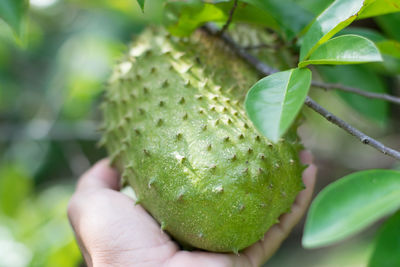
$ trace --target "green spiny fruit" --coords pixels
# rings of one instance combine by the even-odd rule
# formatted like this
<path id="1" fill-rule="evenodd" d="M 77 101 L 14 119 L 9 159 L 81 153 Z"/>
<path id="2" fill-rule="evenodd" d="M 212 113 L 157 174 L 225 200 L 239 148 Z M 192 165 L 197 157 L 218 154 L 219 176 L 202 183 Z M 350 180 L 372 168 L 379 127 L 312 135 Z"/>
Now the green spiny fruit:
<path id="1" fill-rule="evenodd" d="M 289 210 L 298 192 L 302 189 L 301 174 L 303 167 L 299 162 L 298 151 L 301 146 L 293 133 L 277 144 L 273 144 L 256 130 L 247 117 L 243 108 L 243 100 L 247 89 L 258 80 L 257 74 L 218 39 L 199 31 L 189 38 L 176 38 L 159 29 L 147 29 L 130 49 L 129 53 L 116 68 L 110 80 L 103 105 L 105 122 L 102 142 L 106 146 L 113 162 L 134 189 L 139 201 L 170 235 L 182 244 L 211 251 L 222 252 L 236 252 L 261 239 L 270 226 L 276 223 L 280 215 Z"/>

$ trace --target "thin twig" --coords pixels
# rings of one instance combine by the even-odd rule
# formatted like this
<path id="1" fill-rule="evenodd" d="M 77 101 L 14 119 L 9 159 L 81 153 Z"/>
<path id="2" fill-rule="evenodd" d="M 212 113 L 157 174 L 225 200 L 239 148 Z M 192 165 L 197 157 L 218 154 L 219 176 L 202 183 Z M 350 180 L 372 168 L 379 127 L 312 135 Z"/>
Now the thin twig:
<path id="1" fill-rule="evenodd" d="M 268 66 L 257 59 L 257 58 L 250 54 L 246 52 L 243 48 L 236 44 L 234 40 L 230 38 L 227 34 L 221 34 L 219 37 L 226 43 L 230 46 L 233 51 L 240 57 L 242 58 L 255 68 L 258 71 L 264 75 L 269 75 L 273 73 L 277 72 L 279 71 L 275 69 Z M 219 35 L 219 31 L 217 27 L 215 25 L 211 24 L 205 24 L 204 29 L 208 32 L 213 35 Z"/>
<path id="2" fill-rule="evenodd" d="M 363 143 L 369 145 L 373 147 L 384 154 L 400 160 L 400 152 L 393 149 L 387 147 L 383 144 L 360 131 L 334 115 L 318 104 L 313 100 L 307 96 L 305 103 L 307 106 L 317 112 L 330 122 L 338 126 L 357 138 Z"/>
<path id="3" fill-rule="evenodd" d="M 324 118 L 343 129 L 352 135 L 356 137 L 363 143 L 369 145 L 373 147 L 382 153 L 390 156 L 396 159 L 400 160 L 400 152 L 393 149 L 387 147 L 378 141 L 370 137 L 365 134 L 334 115 L 325 109 L 309 97 L 307 96 L 305 103 L 306 105 L 324 117 Z M 221 35 L 222 40 L 228 44 L 234 52 L 257 70 L 261 74 L 267 76 L 278 71 L 275 69 L 270 67 L 253 56 L 248 53 L 226 34 Z M 205 30 L 211 34 L 215 35 L 218 31 L 216 27 L 212 24 L 208 24 L 204 26 Z"/>
<path id="4" fill-rule="evenodd" d="M 221 35 L 227 30 L 233 19 L 233 16 L 236 9 L 237 8 L 238 0 L 234 0 L 233 6 L 230 11 L 228 19 L 221 30 L 219 31 L 218 35 Z"/>
<path id="5" fill-rule="evenodd" d="M 385 100 L 392 103 L 400 105 L 400 97 L 396 97 L 391 95 L 369 92 L 362 90 L 358 88 L 347 86 L 340 84 L 327 83 L 316 81 L 312 81 L 312 86 L 329 90 L 334 89 L 356 94 L 369 98 Z M 239 47 L 230 37 L 224 34 L 220 36 L 228 45 L 232 47 L 235 52 L 241 57 L 247 61 L 252 65 L 260 72 L 265 75 L 269 75 L 275 72 L 279 71 L 266 65 L 261 62 L 256 58 L 247 52 L 245 48 Z M 208 32 L 215 35 L 219 31 L 215 26 L 211 24 L 206 24 L 205 28 Z"/>
<path id="6" fill-rule="evenodd" d="M 353 87 L 344 85 L 342 84 L 326 83 L 317 81 L 312 81 L 312 86 L 328 90 L 335 89 L 343 91 L 360 95 L 368 98 L 377 99 L 381 99 L 395 104 L 399 104 L 400 106 L 400 97 L 396 97 L 391 95 L 386 94 L 376 93 L 365 91 L 358 88 Z"/>
<path id="7" fill-rule="evenodd" d="M 261 44 L 260 44 L 256 45 L 254 45 L 244 46 L 243 49 L 248 50 L 254 50 L 265 49 L 263 48 L 268 49 L 276 50 L 281 46 L 277 45 Z"/>

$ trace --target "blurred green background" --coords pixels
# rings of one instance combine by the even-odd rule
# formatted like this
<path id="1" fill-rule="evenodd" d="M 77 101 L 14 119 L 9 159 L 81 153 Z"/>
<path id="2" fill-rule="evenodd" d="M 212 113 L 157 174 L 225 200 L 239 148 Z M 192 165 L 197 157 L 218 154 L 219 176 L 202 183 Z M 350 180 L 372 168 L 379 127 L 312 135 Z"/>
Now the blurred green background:
<path id="1" fill-rule="evenodd" d="M 104 85 L 112 67 L 124 53 L 135 34 L 139 33 L 147 23 L 161 23 L 162 0 L 147 2 L 145 15 L 141 13 L 135 0 L 32 0 L 22 39 L 17 42 L 6 24 L 0 21 L 0 267 L 37 266 L 84 266 L 66 216 L 66 206 L 74 188 L 77 178 L 97 160 L 106 156 L 106 152 L 96 147 L 99 134 L 96 129 L 101 117 L 98 107 Z M 320 170 L 317 185 L 317 192 L 328 183 L 353 171 L 372 168 L 395 168 L 393 160 L 360 143 L 339 129 L 331 125 L 309 110 L 304 110 L 306 121 L 299 131 L 306 145 L 314 154 Z M 302 249 L 300 243 L 303 224 L 299 224 L 278 252 L 265 266 L 365 266 L 371 252 L 370 242 L 374 237 L 376 225 L 360 235 L 338 245 L 323 249 L 313 250 Z M 322 104 L 351 123 L 392 147 L 400 148 L 400 110 L 385 104 L 381 111 L 383 117 L 373 120 L 356 111 L 334 92 L 316 91 L 311 94 Z M 400 71 L 396 70 L 389 75 L 385 73 L 379 78 L 387 92 L 400 96 Z M 372 27 L 382 31 L 384 24 L 367 21 L 358 25 Z M 365 68 L 371 69 L 379 67 L 371 64 Z"/>

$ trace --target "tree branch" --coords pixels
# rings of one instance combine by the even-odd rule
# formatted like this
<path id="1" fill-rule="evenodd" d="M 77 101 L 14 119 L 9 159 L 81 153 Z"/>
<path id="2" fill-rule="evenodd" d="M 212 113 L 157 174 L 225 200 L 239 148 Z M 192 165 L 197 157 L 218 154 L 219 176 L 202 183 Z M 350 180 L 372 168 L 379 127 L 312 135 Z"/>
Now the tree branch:
<path id="1" fill-rule="evenodd" d="M 378 141 L 370 137 L 365 134 L 334 115 L 318 104 L 313 100 L 307 96 L 305 103 L 307 106 L 317 112 L 330 122 L 338 126 L 357 138 L 363 143 L 369 145 L 373 147 L 384 154 L 400 160 L 400 152 L 393 149 L 387 147 Z"/>
<path id="2" fill-rule="evenodd" d="M 220 35 L 219 34 L 220 31 L 218 29 L 215 25 L 211 24 L 206 24 L 203 28 L 209 33 L 212 35 L 219 35 L 219 36 L 225 43 L 229 45 L 234 52 L 240 57 L 242 58 L 255 68 L 256 70 L 264 75 L 269 75 L 273 73 L 277 72 L 279 71 L 273 68 L 272 68 L 258 60 L 257 58 L 250 54 L 246 52 L 246 50 L 235 43 L 235 41 L 228 36 L 228 35 L 224 33 Z"/>
<path id="3" fill-rule="evenodd" d="M 343 91 L 360 95 L 368 98 L 385 100 L 392 103 L 400 105 L 400 97 L 396 97 L 391 95 L 369 92 L 362 90 L 358 88 L 348 86 L 341 84 L 328 83 L 316 81 L 312 81 L 312 86 L 329 90 L 335 89 Z M 260 72 L 265 75 L 269 75 L 275 72 L 279 71 L 264 64 L 258 65 L 260 64 L 259 60 L 247 52 L 249 48 L 245 47 L 241 47 L 236 44 L 230 37 L 223 33 L 220 37 L 241 57 L 247 61 L 252 65 Z M 207 24 L 204 28 L 211 34 L 216 35 L 219 33 L 218 28 L 211 24 Z"/>
<path id="4" fill-rule="evenodd" d="M 334 89 L 356 94 L 369 98 L 375 99 L 379 99 L 387 101 L 396 104 L 400 105 L 400 97 L 396 97 L 391 95 L 386 94 L 376 93 L 365 91 L 358 88 L 353 87 L 344 85 L 342 84 L 326 83 L 317 81 L 312 81 L 312 86 L 329 90 Z"/>
<path id="5" fill-rule="evenodd" d="M 221 35 L 226 31 L 233 19 L 233 16 L 236 9 L 237 8 L 238 0 L 234 0 L 233 7 L 231 8 L 227 22 L 225 23 L 223 27 L 218 33 L 218 35 Z"/>
<path id="6" fill-rule="evenodd" d="M 338 126 L 357 138 L 363 143 L 369 145 L 373 147 L 382 153 L 390 156 L 396 159 L 400 160 L 400 152 L 393 149 L 387 147 L 378 141 L 370 137 L 365 134 L 334 115 L 321 106 L 309 97 L 307 96 L 305 103 L 308 107 L 312 109 L 321 115 L 326 119 L 332 123 Z M 279 71 L 275 69 L 270 67 L 252 55 L 248 53 L 226 34 L 223 34 L 219 37 L 228 45 L 229 45 L 234 52 L 252 66 L 261 74 L 266 76 Z M 211 24 L 208 24 L 203 27 L 207 32 L 213 35 L 218 35 L 218 28 Z"/>
<path id="7" fill-rule="evenodd" d="M 248 50 L 252 50 L 265 49 L 269 49 L 276 50 L 281 46 L 277 45 L 260 44 L 258 45 L 256 45 L 244 46 L 243 49 Z"/>

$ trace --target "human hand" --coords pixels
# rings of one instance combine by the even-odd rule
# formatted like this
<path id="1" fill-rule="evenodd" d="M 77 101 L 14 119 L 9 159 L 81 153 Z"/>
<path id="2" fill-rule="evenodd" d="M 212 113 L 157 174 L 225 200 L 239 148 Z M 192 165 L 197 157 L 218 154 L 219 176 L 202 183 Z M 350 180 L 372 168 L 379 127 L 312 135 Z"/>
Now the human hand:
<path id="1" fill-rule="evenodd" d="M 99 162 L 82 176 L 78 183 L 76 191 L 70 201 L 68 208 L 68 215 L 86 263 L 90 266 L 171 266 L 175 267 L 186 266 L 196 267 L 200 266 L 217 267 L 246 266 L 259 266 L 271 257 L 304 214 L 311 199 L 314 187 L 317 169 L 312 163 L 312 154 L 302 151 L 301 158 L 304 164 L 310 164 L 303 174 L 303 181 L 306 187 L 297 197 L 293 205 L 290 213 L 284 214 L 280 217 L 280 223 L 271 227 L 265 235 L 263 240 L 259 241 L 243 251 L 239 255 L 224 253 L 216 253 L 200 251 L 186 251 L 180 250 L 177 244 L 170 239 L 168 235 L 161 230 L 159 224 L 139 205 L 135 205 L 132 199 L 119 192 L 119 175 L 114 169 L 110 168 L 108 160 L 103 160 Z"/>

